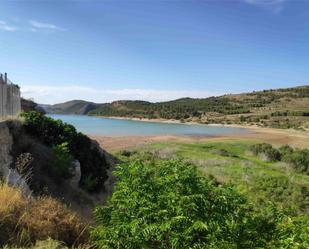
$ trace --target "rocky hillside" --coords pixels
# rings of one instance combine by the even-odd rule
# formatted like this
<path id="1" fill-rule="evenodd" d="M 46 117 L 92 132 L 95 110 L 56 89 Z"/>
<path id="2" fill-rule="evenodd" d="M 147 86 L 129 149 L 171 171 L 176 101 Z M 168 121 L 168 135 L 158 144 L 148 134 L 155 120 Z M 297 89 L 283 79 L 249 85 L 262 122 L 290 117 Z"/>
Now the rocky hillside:
<path id="1" fill-rule="evenodd" d="M 12 120 L 0 122 L 0 183 L 2 178 L 7 179 L 9 184 L 16 186 L 20 186 L 27 194 L 32 193 L 35 195 L 48 195 L 62 200 L 84 216 L 86 219 L 91 216 L 92 210 L 96 204 L 104 202 L 105 197 L 110 194 L 113 178 L 111 177 L 110 166 L 115 163 L 115 159 L 105 151 L 101 149 L 97 143 L 81 133 L 77 133 L 72 126 L 55 121 L 37 112 L 31 112 L 24 115 L 25 121 Z"/>

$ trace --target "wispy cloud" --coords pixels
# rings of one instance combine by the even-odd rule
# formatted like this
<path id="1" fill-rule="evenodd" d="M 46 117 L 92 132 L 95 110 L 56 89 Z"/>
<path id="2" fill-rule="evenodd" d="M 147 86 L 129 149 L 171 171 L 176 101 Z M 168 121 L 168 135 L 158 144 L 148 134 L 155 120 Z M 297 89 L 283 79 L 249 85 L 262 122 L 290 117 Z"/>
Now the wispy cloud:
<path id="1" fill-rule="evenodd" d="M 264 9 L 270 11 L 275 14 L 279 14 L 283 9 L 284 7 L 284 3 L 288 1 L 286 0 L 243 0 L 245 3 L 259 7 Z"/>
<path id="2" fill-rule="evenodd" d="M 7 21 L 1 20 L 0 21 L 0 30 L 8 32 L 22 31 L 25 32 L 50 32 L 61 31 L 65 31 L 67 30 L 63 28 L 50 23 L 46 23 L 34 20 L 31 20 L 28 22 L 15 21 L 14 24 L 8 23 Z"/>
<path id="3" fill-rule="evenodd" d="M 15 26 L 11 25 L 4 21 L 0 21 L 0 30 L 6 31 L 9 32 L 14 32 L 18 30 L 19 29 Z"/>
<path id="4" fill-rule="evenodd" d="M 46 23 L 34 20 L 30 20 L 29 22 L 31 27 L 30 30 L 34 32 L 41 30 L 41 31 L 45 30 L 46 31 L 66 31 L 65 29 L 50 23 Z"/>
<path id="5" fill-rule="evenodd" d="M 189 97 L 202 98 L 216 95 L 220 94 L 218 93 L 206 91 L 195 91 L 191 90 L 187 91 L 183 90 L 167 90 L 145 89 L 118 89 L 114 90 L 108 89 L 97 89 L 89 87 L 77 86 L 79 85 L 71 86 L 56 87 L 52 86 L 26 85 L 21 87 L 22 92 L 22 96 L 26 98 L 33 98 L 36 102 L 44 104 L 51 104 L 64 102 L 70 100 L 77 99 L 81 99 L 101 103 L 109 102 L 117 100 L 145 100 L 153 102 L 160 101 L 164 101 L 176 99 L 184 97 Z"/>

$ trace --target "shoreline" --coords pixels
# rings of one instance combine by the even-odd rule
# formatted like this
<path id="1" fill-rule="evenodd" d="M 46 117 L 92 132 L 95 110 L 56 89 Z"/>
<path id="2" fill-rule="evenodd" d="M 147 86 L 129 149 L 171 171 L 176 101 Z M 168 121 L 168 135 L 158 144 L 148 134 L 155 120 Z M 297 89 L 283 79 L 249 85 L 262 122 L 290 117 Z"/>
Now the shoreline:
<path id="1" fill-rule="evenodd" d="M 147 136 L 143 135 L 139 136 L 113 136 L 91 135 L 89 136 L 98 142 L 100 146 L 109 152 L 114 152 L 122 150 L 139 148 L 148 145 L 158 143 L 166 143 L 170 142 L 175 143 L 197 143 L 218 142 L 223 143 L 247 141 L 252 141 L 258 143 L 264 143 L 262 142 L 273 144 L 274 146 L 289 145 L 296 148 L 309 148 L 309 133 L 288 131 L 286 130 L 279 130 L 258 128 L 253 130 L 252 132 L 241 134 L 235 134 L 212 136 L 194 136 L 172 135 L 153 135 Z"/>
<path id="2" fill-rule="evenodd" d="M 186 122 L 182 122 L 178 120 L 172 119 L 154 119 L 140 118 L 128 117 L 108 116 L 92 116 L 95 117 L 110 119 L 123 120 L 138 121 L 142 122 L 159 123 L 173 124 L 190 125 L 212 126 L 217 127 L 225 127 L 244 128 L 269 128 L 267 127 L 262 127 L 255 125 L 251 125 L 231 124 L 225 124 L 213 123 L 209 124 L 194 122 L 195 121 Z"/>
<path id="3" fill-rule="evenodd" d="M 307 132 L 309 135 L 309 131 L 304 131 L 293 129 L 283 129 L 277 128 L 265 127 L 259 126 L 255 124 L 254 125 L 244 124 L 221 124 L 217 123 L 205 124 L 192 121 L 188 122 L 182 122 L 178 120 L 172 119 L 153 119 L 128 117 L 108 116 L 93 116 L 95 117 L 111 119 L 122 120 L 127 120 L 145 122 L 173 124 L 194 125 L 208 126 L 219 127 L 223 127 L 240 128 L 253 130 L 257 131 L 258 130 L 264 130 L 264 131 L 268 130 L 281 132 L 279 131 L 285 131 L 302 134 L 302 133 L 306 134 Z"/>

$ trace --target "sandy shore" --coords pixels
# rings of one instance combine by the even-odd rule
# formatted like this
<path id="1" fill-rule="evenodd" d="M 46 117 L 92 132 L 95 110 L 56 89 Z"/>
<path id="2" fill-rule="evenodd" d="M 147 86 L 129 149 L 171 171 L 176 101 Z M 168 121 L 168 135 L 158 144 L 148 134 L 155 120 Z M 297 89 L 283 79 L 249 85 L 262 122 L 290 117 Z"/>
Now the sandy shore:
<path id="1" fill-rule="evenodd" d="M 277 129 L 256 127 L 254 126 L 248 126 L 250 127 L 244 127 L 250 129 L 248 133 L 240 134 L 219 136 L 215 137 L 195 136 L 179 136 L 171 135 L 149 136 L 90 136 L 94 139 L 97 140 L 102 147 L 108 151 L 112 152 L 117 150 L 130 149 L 137 147 L 143 146 L 154 143 L 167 142 L 175 142 L 194 143 L 206 141 L 220 141 L 222 142 L 227 141 L 248 140 L 253 140 L 259 142 L 265 142 L 270 143 L 275 145 L 279 145 L 288 144 L 294 147 L 305 148 L 309 148 L 309 132 L 290 130 Z M 237 127 L 234 125 L 225 125 L 228 126 Z M 239 127 L 243 127 L 245 126 L 236 126 Z"/>

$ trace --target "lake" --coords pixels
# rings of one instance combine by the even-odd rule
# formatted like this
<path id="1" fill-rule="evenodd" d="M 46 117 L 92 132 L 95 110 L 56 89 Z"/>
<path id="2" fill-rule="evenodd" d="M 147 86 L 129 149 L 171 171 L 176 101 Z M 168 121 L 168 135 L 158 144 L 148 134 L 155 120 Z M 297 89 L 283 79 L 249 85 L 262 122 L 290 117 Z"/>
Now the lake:
<path id="1" fill-rule="evenodd" d="M 178 135 L 201 136 L 213 136 L 233 134 L 238 134 L 249 133 L 248 129 L 242 128 L 204 125 L 178 124 L 151 122 L 145 122 L 141 121 L 106 118 L 82 115 L 65 115 L 54 114 L 50 115 L 47 115 L 55 119 L 59 119 L 67 123 L 74 125 L 78 131 L 91 135 L 116 136 L 145 135 Z"/>

